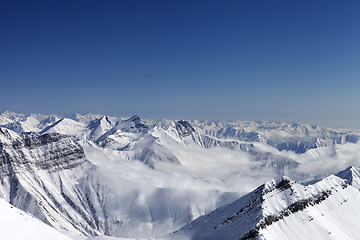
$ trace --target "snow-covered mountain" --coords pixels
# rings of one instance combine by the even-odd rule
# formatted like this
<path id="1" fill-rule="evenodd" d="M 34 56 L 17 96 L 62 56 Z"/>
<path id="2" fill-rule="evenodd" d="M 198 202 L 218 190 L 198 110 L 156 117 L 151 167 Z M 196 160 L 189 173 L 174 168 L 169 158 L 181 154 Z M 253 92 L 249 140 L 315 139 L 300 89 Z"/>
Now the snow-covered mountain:
<path id="1" fill-rule="evenodd" d="M 312 126 L 304 124 L 279 122 L 255 121 L 257 122 L 245 121 L 217 122 L 211 121 L 193 121 L 192 124 L 200 129 L 204 134 L 221 138 L 229 138 L 252 142 L 257 141 L 263 142 L 280 150 L 288 150 L 293 151 L 296 153 L 303 153 L 310 149 L 315 148 L 329 146 L 336 144 L 349 142 L 356 143 L 359 139 L 359 133 L 351 130 L 340 130 L 330 129 L 318 126 Z"/>
<path id="2" fill-rule="evenodd" d="M 86 221 L 80 219 L 74 222 L 74 215 L 78 219 L 79 212 L 83 213 L 84 217 L 91 214 L 86 212 L 82 212 L 84 203 L 78 201 L 74 201 L 74 199 L 86 199 L 86 193 L 77 188 L 77 181 L 84 179 L 87 174 L 91 173 L 92 164 L 86 159 L 83 148 L 71 137 L 55 133 L 39 135 L 31 132 L 19 134 L 4 128 L 0 128 L 0 150 L 1 148 L 0 161 L 1 165 L 0 172 L 1 181 L 0 188 L 0 196 L 11 204 L 32 214 L 44 222 L 49 224 L 60 230 L 68 230 L 74 233 L 87 234 L 88 230 L 83 229 L 86 225 Z M 79 195 L 75 198 L 73 194 Z"/>
<path id="3" fill-rule="evenodd" d="M 28 212 L 58 229 L 66 230 L 74 234 L 89 236 L 105 234 L 119 236 L 151 236 L 161 234 L 165 231 L 171 232 L 204 213 L 221 205 L 222 201 L 234 199 L 239 194 L 229 193 L 207 189 L 197 193 L 192 189 L 160 187 L 158 182 L 148 184 L 144 183 L 158 174 L 139 162 L 140 166 L 135 165 L 123 166 L 120 170 L 145 179 L 135 182 L 126 175 L 117 177 L 116 167 L 123 165 L 122 160 L 115 163 L 100 163 L 96 166 L 87 160 L 82 147 L 71 137 L 55 133 L 48 133 L 40 135 L 35 133 L 25 133 L 19 134 L 4 128 L 0 128 L 0 139 L 1 153 L 0 157 L 1 167 L 0 178 L 1 176 L 0 196 L 15 206 Z M 212 201 L 206 204 L 201 204 L 206 197 Z M 114 170 L 107 169 L 110 165 Z M 134 172 L 129 172 L 131 167 Z M 166 206 L 166 211 L 162 208 Z"/>
<path id="4" fill-rule="evenodd" d="M 72 239 L 64 235 L 30 215 L 14 207 L 0 198 L 0 233 L 2 239 L 21 240 L 27 239 L 28 240 L 70 240 Z"/>
<path id="5" fill-rule="evenodd" d="M 71 136 L 80 136 L 85 130 L 86 132 L 85 124 L 71 119 L 65 118 L 63 118 L 46 127 L 39 132 L 40 134 L 49 133 L 58 133 Z"/>
<path id="6" fill-rule="evenodd" d="M 262 185 L 250 193 L 233 202 L 197 219 L 188 225 L 170 235 L 165 239 L 191 239 L 195 240 L 208 239 L 268 239 L 278 239 L 360 239 L 360 233 L 357 229 L 360 223 L 359 215 L 360 211 L 359 203 L 360 199 L 358 175 L 360 170 L 352 167 L 343 171 L 338 175 L 353 179 L 352 183 L 345 179 L 332 175 L 311 185 L 304 185 L 297 183 L 286 177 L 274 179 Z"/>
<path id="7" fill-rule="evenodd" d="M 111 117 L 105 116 L 100 117 L 100 118 L 92 120 L 87 126 L 90 131 L 90 133 L 89 138 L 92 140 L 96 140 L 101 136 L 111 129 L 115 124 L 117 121 L 114 119 L 109 118 Z"/>
<path id="8" fill-rule="evenodd" d="M 353 187 L 357 187 L 359 175 L 356 167 L 360 167 L 360 143 L 358 145 L 359 131 L 330 129 L 300 124 L 240 121 L 224 122 L 206 121 L 164 120 L 159 121 L 143 120 L 137 115 L 125 118 L 120 118 L 91 114 L 83 116 L 78 114 L 64 115 L 19 114 L 11 112 L 0 113 L 0 196 L 17 208 L 24 210 L 57 229 L 65 232 L 73 238 L 82 239 L 99 235 L 107 235 L 117 237 L 146 238 L 166 235 L 179 229 L 200 217 L 245 195 L 262 183 L 274 178 L 281 179 L 285 175 L 300 182 L 313 182 L 353 165 L 356 168 L 350 168 L 336 175 L 351 183 Z M 185 228 L 169 236 L 182 236 L 187 232 Z M 289 180 L 291 184 L 300 189 L 302 185 Z M 288 200 L 293 197 L 279 194 Z M 284 206 L 295 203 L 289 200 Z M 311 195 L 299 195 L 305 199 Z M 275 185 L 282 180 L 273 180 Z M 222 234 L 223 227 L 216 231 Z M 300 190 L 308 193 L 314 190 Z"/>
<path id="9" fill-rule="evenodd" d="M 0 112 L 0 126 L 8 128 L 18 133 L 30 131 L 43 133 L 50 131 L 71 135 L 79 135 L 84 134 L 89 139 L 95 141 L 101 136 L 105 134 L 108 136 L 114 134 L 115 129 L 126 132 L 125 125 L 133 120 L 138 124 L 141 122 L 147 128 L 151 129 L 157 127 L 167 130 L 170 127 L 175 127 L 179 132 L 186 131 L 185 135 L 190 135 L 195 132 L 212 138 L 227 140 L 235 140 L 245 142 L 260 142 L 276 148 L 281 151 L 285 150 L 297 153 L 304 153 L 310 149 L 333 146 L 336 144 L 351 143 L 357 143 L 360 137 L 360 132 L 351 130 L 341 129 L 331 129 L 323 127 L 294 123 L 257 121 L 230 121 L 226 122 L 220 121 L 179 121 L 173 126 L 174 121 L 166 120 L 157 121 L 145 120 L 143 123 L 137 115 L 133 116 L 128 119 L 124 118 L 119 118 L 94 114 L 81 115 L 76 113 L 70 114 L 55 115 L 27 114 L 29 115 L 15 113 L 10 111 Z M 110 133 L 106 132 L 111 129 Z"/>

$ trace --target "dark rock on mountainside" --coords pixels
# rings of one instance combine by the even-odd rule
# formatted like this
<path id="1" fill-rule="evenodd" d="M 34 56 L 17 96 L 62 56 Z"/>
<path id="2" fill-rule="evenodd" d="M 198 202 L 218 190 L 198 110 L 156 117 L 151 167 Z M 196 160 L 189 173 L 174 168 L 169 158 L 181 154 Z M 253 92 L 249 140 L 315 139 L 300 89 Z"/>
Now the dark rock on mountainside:
<path id="1" fill-rule="evenodd" d="M 181 239 L 183 238 L 196 240 L 223 239 L 233 240 L 258 239 L 273 239 L 270 232 L 275 233 L 277 237 L 284 236 L 280 239 L 290 239 L 295 236 L 300 239 L 297 235 L 291 235 L 291 231 L 296 228 L 306 227 L 304 223 L 311 225 L 313 221 L 318 223 L 317 229 L 327 229 L 328 224 L 323 222 L 324 218 L 328 221 L 339 221 L 332 210 L 337 209 L 352 209 L 359 212 L 360 208 L 353 209 L 351 205 L 346 204 L 349 200 L 345 196 L 351 196 L 359 200 L 358 191 L 349 181 L 330 174 L 330 176 L 312 185 L 305 186 L 297 183 L 286 177 L 276 178 L 260 186 L 250 193 L 245 195 L 232 203 L 219 208 L 208 214 L 200 217 L 188 225 L 170 235 L 167 239 Z M 339 173 L 347 177 L 351 175 L 357 176 L 358 169 L 352 168 Z M 357 216 L 354 214 L 352 219 L 342 219 L 350 223 L 357 220 Z M 282 233 L 278 226 L 286 226 L 286 231 Z M 303 239 L 309 239 L 310 233 L 305 234 Z M 321 239 L 329 239 L 324 234 Z M 354 236 L 352 232 L 349 236 Z M 360 234 L 355 233 L 356 237 Z M 342 214 L 341 211 L 336 214 Z"/>
<path id="2" fill-rule="evenodd" d="M 176 129 L 181 137 L 186 137 L 192 134 L 195 130 L 188 121 L 180 120 L 181 121 L 177 121 L 175 127 L 176 125 Z"/>
<path id="3" fill-rule="evenodd" d="M 53 171 L 58 171 L 64 169 L 70 169 L 76 167 L 85 162 L 87 162 L 83 148 L 71 137 L 56 133 L 52 133 L 40 135 L 32 132 L 19 134 L 20 135 L 11 135 L 8 129 L 0 128 L 0 168 L 1 166 L 0 177 L 8 174 L 12 171 L 22 171 L 26 169 L 34 171 L 34 170 L 39 169 Z"/>

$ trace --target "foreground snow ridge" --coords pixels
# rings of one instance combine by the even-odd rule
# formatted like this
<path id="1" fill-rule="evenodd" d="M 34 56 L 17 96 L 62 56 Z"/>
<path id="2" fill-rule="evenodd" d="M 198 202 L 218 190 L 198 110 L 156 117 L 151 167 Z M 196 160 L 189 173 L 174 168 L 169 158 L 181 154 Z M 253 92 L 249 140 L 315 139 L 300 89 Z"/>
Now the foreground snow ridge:
<path id="1" fill-rule="evenodd" d="M 1 239 L 12 240 L 70 240 L 72 239 L 62 234 L 53 228 L 45 224 L 39 220 L 16 208 L 6 202 L 2 199 L 0 199 L 0 233 Z"/>
<path id="2" fill-rule="evenodd" d="M 360 211 L 359 203 L 360 199 L 359 189 L 351 185 L 349 180 L 332 175 L 314 184 L 306 186 L 295 182 L 285 177 L 272 180 L 262 185 L 252 192 L 231 203 L 197 219 L 188 225 L 170 235 L 165 239 L 192 239 L 196 240 L 211 239 L 281 239 L 360 239 L 360 232 L 356 230 L 360 223 L 359 215 Z M 351 167 L 340 174 L 348 177 L 359 170 Z"/>

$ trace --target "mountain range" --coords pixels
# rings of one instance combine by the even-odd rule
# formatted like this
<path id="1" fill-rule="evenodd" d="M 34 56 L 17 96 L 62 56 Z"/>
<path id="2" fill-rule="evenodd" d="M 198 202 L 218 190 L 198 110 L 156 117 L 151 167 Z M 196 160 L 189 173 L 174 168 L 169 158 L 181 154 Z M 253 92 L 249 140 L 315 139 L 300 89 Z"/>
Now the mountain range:
<path id="1" fill-rule="evenodd" d="M 143 120 L 137 115 L 121 118 L 92 114 L 66 114 L 62 115 L 20 114 L 7 111 L 0 114 L 0 197 L 10 204 L 15 213 L 23 211 L 51 226 L 65 239 L 112 239 L 116 237 L 133 239 L 137 238 L 190 239 L 305 239 L 359 239 L 356 227 L 359 223 L 357 217 L 360 210 L 357 206 L 360 185 L 359 176 L 360 131 L 348 129 L 333 129 L 303 124 L 278 122 L 171 120 Z"/>

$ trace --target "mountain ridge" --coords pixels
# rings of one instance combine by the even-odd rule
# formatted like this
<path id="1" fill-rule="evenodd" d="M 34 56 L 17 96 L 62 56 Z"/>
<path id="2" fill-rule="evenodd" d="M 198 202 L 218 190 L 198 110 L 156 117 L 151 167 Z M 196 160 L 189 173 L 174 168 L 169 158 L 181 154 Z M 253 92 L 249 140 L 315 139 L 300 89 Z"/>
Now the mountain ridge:
<path id="1" fill-rule="evenodd" d="M 277 177 L 275 188 L 265 196 L 275 193 L 291 202 L 285 202 L 276 198 L 282 204 L 278 214 L 270 214 L 258 219 L 254 217 L 252 227 L 246 228 L 238 237 L 273 234 L 273 230 L 290 220 L 297 224 L 297 214 L 303 218 L 310 217 L 291 210 L 296 202 L 294 196 L 288 194 L 289 188 L 284 189 L 286 195 L 274 190 L 283 179 L 283 186 L 290 185 L 304 194 L 299 196 L 310 210 L 317 200 L 329 197 L 319 189 L 312 199 L 303 192 L 327 176 L 351 165 L 355 166 L 337 174 L 352 184 L 351 189 L 356 188 L 359 177 L 357 168 L 360 164 L 354 156 L 360 154 L 357 131 L 327 129 L 299 124 L 242 121 L 224 122 L 176 120 L 143 120 L 137 115 L 126 118 L 114 118 L 109 116 L 95 115 L 81 116 L 77 114 L 68 117 L 8 113 L 0 116 L 0 151 L 1 173 L 0 196 L 15 206 L 28 212 L 57 229 L 86 238 L 100 235 L 134 238 L 145 238 L 163 236 L 190 224 L 194 220 L 222 206 L 227 206 L 240 197 L 244 196 L 262 183 Z M 237 213 L 241 207 L 211 228 L 213 233 L 219 233 L 242 215 Z M 260 218 L 263 214 L 260 195 L 251 211 L 257 212 Z M 293 181 L 308 182 L 303 188 Z M 349 191 L 343 195 L 356 199 Z M 320 223 L 314 221 L 319 229 L 324 229 Z M 25 131 L 26 127 L 36 129 L 31 132 Z M 283 175 L 290 177 L 288 185 Z M 331 203 L 337 208 L 341 202 Z M 19 123 L 23 128 L 14 128 Z M 272 224 L 266 225 L 271 220 Z"/>
<path id="2" fill-rule="evenodd" d="M 358 238 L 360 234 L 354 231 L 347 233 L 342 230 L 341 234 L 332 232 L 312 235 L 305 232 L 299 236 L 288 235 L 288 228 L 293 229 L 310 222 L 319 220 L 319 216 L 330 213 L 328 207 L 333 208 L 347 205 L 348 201 L 355 201 L 360 199 L 357 189 L 350 184 L 350 182 L 335 175 L 330 176 L 312 185 L 303 186 L 286 177 L 277 178 L 269 181 L 263 184 L 253 191 L 230 204 L 217 209 L 210 213 L 200 217 L 188 225 L 173 233 L 163 239 L 191 239 L 195 240 L 206 239 L 301 239 L 328 239 L 328 234 L 336 235 L 335 239 Z M 288 218 L 299 214 L 306 215 L 306 218 L 301 219 L 284 229 L 275 231 L 266 229 L 280 224 Z M 354 174 L 354 170 L 359 171 L 360 169 L 350 167 L 339 174 L 348 176 Z M 345 191 L 351 192 L 353 199 L 346 199 L 342 197 Z M 316 207 L 319 205 L 330 204 L 328 199 L 333 199 L 332 205 L 324 207 L 320 210 Z M 359 222 L 357 218 L 352 217 L 350 220 L 346 218 L 346 223 L 353 222 Z M 358 207 L 352 210 L 359 214 L 360 208 Z M 357 224 L 351 223 L 352 228 Z M 324 224 L 323 228 L 327 228 Z"/>

